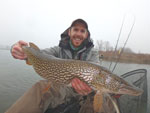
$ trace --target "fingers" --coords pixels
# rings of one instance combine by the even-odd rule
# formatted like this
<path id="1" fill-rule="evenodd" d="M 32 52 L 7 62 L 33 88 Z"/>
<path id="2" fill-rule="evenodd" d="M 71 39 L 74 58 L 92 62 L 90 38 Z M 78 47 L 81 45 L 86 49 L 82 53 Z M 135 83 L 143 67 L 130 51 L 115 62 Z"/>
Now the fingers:
<path id="1" fill-rule="evenodd" d="M 76 78 L 74 79 L 73 79 L 71 83 L 73 88 L 77 91 L 76 92 L 80 94 L 81 95 L 85 95 L 89 94 L 92 90 L 90 87 L 83 82 Z"/>
<path id="2" fill-rule="evenodd" d="M 83 95 L 85 95 L 81 88 L 81 85 L 80 87 L 77 81 L 78 80 L 72 80 L 72 86 L 78 94 Z"/>
<path id="3" fill-rule="evenodd" d="M 28 46 L 28 43 L 21 40 L 19 41 L 18 42 L 21 47 L 24 46 Z"/>
<path id="4" fill-rule="evenodd" d="M 26 46 L 29 44 L 23 41 L 19 41 L 15 44 L 14 45 L 12 48 L 12 51 L 11 52 L 13 57 L 17 59 L 24 60 L 26 57 L 27 59 L 27 57 L 23 51 L 22 48 L 22 46 Z"/>
<path id="5" fill-rule="evenodd" d="M 14 51 L 15 52 L 19 55 L 23 55 L 24 53 L 22 49 L 19 45 L 15 44 L 17 45 L 14 45 L 12 52 Z"/>
<path id="6" fill-rule="evenodd" d="M 15 50 L 12 54 L 13 57 L 17 59 L 23 60 L 27 58 L 27 56 L 22 54 L 22 55 L 16 51 Z"/>
<path id="7" fill-rule="evenodd" d="M 73 85 L 75 89 L 78 93 L 82 95 L 86 95 L 91 92 L 91 88 L 89 88 L 86 84 L 82 82 L 78 79 L 74 79 L 73 81 Z"/>

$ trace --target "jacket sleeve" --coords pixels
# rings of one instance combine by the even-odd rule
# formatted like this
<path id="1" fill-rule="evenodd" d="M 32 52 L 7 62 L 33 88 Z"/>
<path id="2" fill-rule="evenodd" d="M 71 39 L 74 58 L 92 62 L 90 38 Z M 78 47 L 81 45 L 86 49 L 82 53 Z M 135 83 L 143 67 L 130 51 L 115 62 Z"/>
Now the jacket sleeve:
<path id="1" fill-rule="evenodd" d="M 100 64 L 99 56 L 99 52 L 93 49 L 88 53 L 87 59 L 86 60 L 93 63 Z"/>
<path id="2" fill-rule="evenodd" d="M 44 54 L 53 55 L 51 56 L 59 57 L 60 49 L 60 47 L 58 46 L 54 46 L 56 47 L 47 48 L 42 50 L 42 51 Z"/>

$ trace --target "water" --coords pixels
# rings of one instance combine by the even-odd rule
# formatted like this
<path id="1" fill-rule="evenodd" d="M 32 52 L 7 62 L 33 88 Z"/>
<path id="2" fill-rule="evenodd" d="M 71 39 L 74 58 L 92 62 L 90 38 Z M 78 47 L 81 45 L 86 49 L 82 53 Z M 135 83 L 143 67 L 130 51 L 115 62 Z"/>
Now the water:
<path id="1" fill-rule="evenodd" d="M 4 113 L 19 97 L 33 85 L 33 84 L 42 79 L 42 78 L 35 73 L 31 66 L 26 65 L 24 61 L 13 59 L 9 52 L 9 51 L 4 50 L 0 50 L 0 113 Z M 150 65 L 131 64 L 121 63 L 119 63 L 114 72 L 120 75 L 121 75 L 129 71 L 131 71 L 137 69 L 147 69 L 148 73 L 147 76 L 149 82 L 150 78 Z M 148 110 L 150 113 L 150 83 L 148 82 L 148 103 Z M 109 62 L 102 62 L 102 65 L 106 67 L 109 67 Z"/>

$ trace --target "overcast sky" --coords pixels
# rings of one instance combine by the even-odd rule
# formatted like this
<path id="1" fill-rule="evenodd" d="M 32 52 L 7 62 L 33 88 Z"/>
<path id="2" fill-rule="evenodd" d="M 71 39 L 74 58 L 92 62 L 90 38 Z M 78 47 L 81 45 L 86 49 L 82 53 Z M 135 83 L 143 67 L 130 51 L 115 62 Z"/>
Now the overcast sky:
<path id="1" fill-rule="evenodd" d="M 96 45 L 97 40 L 109 41 L 112 46 L 115 46 L 124 15 L 125 16 L 125 20 L 122 32 L 120 39 L 119 46 L 123 46 L 124 43 L 128 35 L 132 25 L 135 17 L 135 25 L 132 32 L 129 41 L 128 39 L 127 47 L 130 47 L 133 51 L 143 53 L 150 53 L 150 0 L 0 0 L 0 45 L 11 45 L 19 40 L 23 40 L 28 42 L 32 42 L 36 43 L 39 47 L 44 48 L 52 47 L 53 46 L 58 45 L 60 39 L 60 35 L 63 31 L 69 27 L 72 21 L 78 18 L 81 18 L 87 21 L 91 33 L 91 37 L 94 41 Z"/>

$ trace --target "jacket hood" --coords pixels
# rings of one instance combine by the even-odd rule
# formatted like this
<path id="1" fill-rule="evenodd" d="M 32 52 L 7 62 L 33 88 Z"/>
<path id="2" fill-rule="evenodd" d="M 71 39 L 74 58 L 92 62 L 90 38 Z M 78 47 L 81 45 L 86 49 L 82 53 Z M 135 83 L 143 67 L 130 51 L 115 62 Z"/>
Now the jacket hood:
<path id="1" fill-rule="evenodd" d="M 66 49 L 70 46 L 69 43 L 70 38 L 68 34 L 68 29 L 69 31 L 70 27 L 64 31 L 61 35 L 61 39 L 59 43 L 59 47 L 65 48 Z M 84 40 L 83 45 L 84 46 L 87 48 L 95 47 L 94 46 L 93 41 L 90 37 L 90 33 L 88 29 L 88 38 Z"/>

